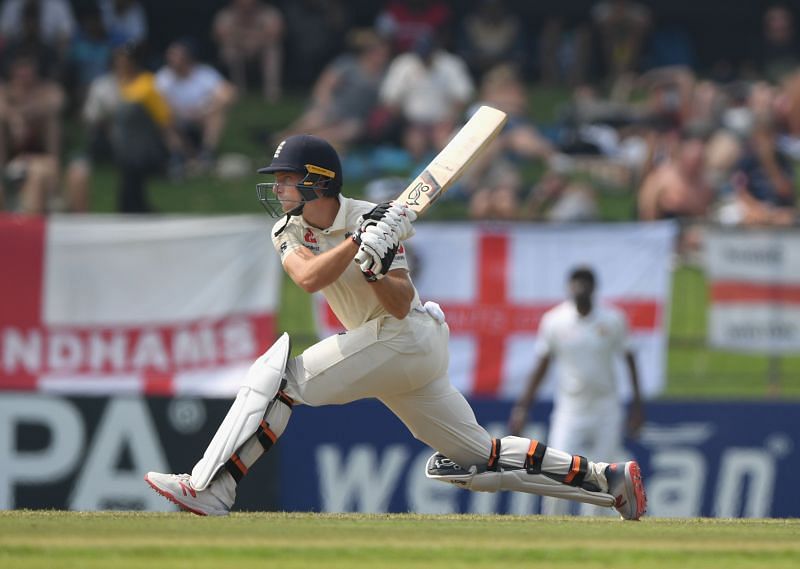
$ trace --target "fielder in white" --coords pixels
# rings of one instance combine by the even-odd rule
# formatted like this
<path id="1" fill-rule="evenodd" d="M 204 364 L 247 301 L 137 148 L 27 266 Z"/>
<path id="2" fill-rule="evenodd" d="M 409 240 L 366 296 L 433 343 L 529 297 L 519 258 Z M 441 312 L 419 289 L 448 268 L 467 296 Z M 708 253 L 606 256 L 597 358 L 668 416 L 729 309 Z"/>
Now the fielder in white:
<path id="1" fill-rule="evenodd" d="M 258 171 L 274 175 L 275 183 L 259 184 L 259 198 L 268 210 L 284 216 L 272 230 L 273 243 L 289 276 L 307 292 L 321 291 L 347 331 L 315 344 L 296 358 L 289 358 L 290 338 L 285 334 L 252 365 L 232 406 L 199 462 L 189 474 L 146 473 L 145 479 L 159 494 L 198 515 L 226 515 L 235 502 L 236 486 L 256 460 L 274 444 L 286 427 L 294 404 L 341 404 L 363 398 L 378 398 L 404 422 L 414 436 L 437 450 L 425 466 L 428 478 L 479 491 L 511 490 L 570 499 L 616 509 L 624 519 L 637 519 L 645 513 L 646 499 L 637 462 L 607 464 L 552 448 L 539 441 L 513 436 L 493 438 L 477 423 L 473 410 L 448 379 L 448 328 L 441 310 L 433 303 L 422 304 L 409 275 L 402 242 L 412 236 L 415 212 L 394 203 L 374 204 L 341 196 L 342 172 L 337 152 L 323 139 L 300 134 L 280 143 L 269 166 Z M 354 263 L 356 255 L 365 260 Z"/>
<path id="2" fill-rule="evenodd" d="M 643 424 L 644 414 L 640 394 L 636 361 L 628 342 L 627 325 L 624 313 L 613 306 L 595 303 L 596 278 L 592 269 L 583 266 L 573 269 L 568 277 L 569 298 L 551 309 L 542 317 L 536 347 L 538 361 L 525 391 L 514 407 L 509 422 L 509 433 L 519 434 L 529 418 L 529 410 L 554 359 L 558 366 L 548 441 L 561 448 L 568 448 L 578 453 L 596 456 L 616 457 L 623 451 L 624 423 L 624 406 L 618 390 L 615 371 L 615 357 L 624 357 L 630 377 L 632 395 L 627 427 L 630 434 L 635 435 Z M 543 513 L 551 515 L 570 513 L 570 504 L 562 500 L 546 499 L 543 503 Z M 601 515 L 600 509 L 590 504 L 583 504 L 580 512 L 585 515 Z"/>

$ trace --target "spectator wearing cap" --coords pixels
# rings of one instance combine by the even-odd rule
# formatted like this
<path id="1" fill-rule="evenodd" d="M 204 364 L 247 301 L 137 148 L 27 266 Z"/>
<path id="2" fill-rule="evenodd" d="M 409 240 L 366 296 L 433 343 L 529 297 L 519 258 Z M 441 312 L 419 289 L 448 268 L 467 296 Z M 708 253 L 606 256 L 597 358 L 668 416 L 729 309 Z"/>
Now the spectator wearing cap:
<path id="1" fill-rule="evenodd" d="M 215 154 L 226 123 L 228 110 L 236 97 L 236 89 L 215 68 L 196 60 L 194 45 L 190 40 L 180 40 L 172 43 L 168 48 L 166 54 L 166 64 L 156 74 L 156 86 L 169 105 L 180 140 L 180 150 L 173 156 L 174 174 L 179 175 L 185 159 L 191 159 L 202 170 L 206 170 L 213 166 Z"/>

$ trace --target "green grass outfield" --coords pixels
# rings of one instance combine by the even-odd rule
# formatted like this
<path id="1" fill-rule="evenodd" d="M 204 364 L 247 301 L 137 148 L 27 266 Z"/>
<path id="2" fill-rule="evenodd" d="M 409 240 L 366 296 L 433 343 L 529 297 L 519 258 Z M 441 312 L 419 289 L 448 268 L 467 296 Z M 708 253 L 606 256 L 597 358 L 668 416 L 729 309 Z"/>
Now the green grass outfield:
<path id="1" fill-rule="evenodd" d="M 320 567 L 459 567 L 634 568 L 731 569 L 744 568 L 795 568 L 800 566 L 800 520 L 776 520 L 649 519 L 636 523 L 607 518 L 558 518 L 475 515 L 426 516 L 422 515 L 288 514 L 235 514 L 227 518 L 200 518 L 187 514 L 99 513 L 0 511 L 0 567 L 10 568 L 177 568 Z"/>

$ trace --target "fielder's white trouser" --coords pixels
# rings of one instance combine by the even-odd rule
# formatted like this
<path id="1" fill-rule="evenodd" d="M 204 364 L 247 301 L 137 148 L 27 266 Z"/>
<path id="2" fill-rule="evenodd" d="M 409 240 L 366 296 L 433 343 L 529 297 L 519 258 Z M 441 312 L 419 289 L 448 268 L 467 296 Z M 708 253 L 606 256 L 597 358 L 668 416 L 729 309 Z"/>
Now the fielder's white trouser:
<path id="1" fill-rule="evenodd" d="M 490 434 L 478 424 L 473 411 L 460 392 L 453 388 L 447 375 L 449 330 L 446 324 L 438 322 L 425 312 L 413 311 L 403 321 L 390 317 L 375 319 L 356 329 L 322 340 L 288 363 L 286 393 L 296 401 L 310 405 L 341 404 L 365 398 L 377 398 L 402 420 L 415 437 L 460 464 L 485 466 L 492 447 Z"/>
<path id="2" fill-rule="evenodd" d="M 603 460 L 615 461 L 620 459 L 623 447 L 623 436 L 624 414 L 622 406 L 616 394 L 607 398 L 594 401 L 590 410 L 583 408 L 577 409 L 567 403 L 556 403 L 550 421 L 550 428 L 547 442 L 555 448 L 568 449 L 576 454 L 586 456 L 603 457 Z M 549 515 L 565 515 L 574 512 L 574 505 L 568 501 L 552 498 L 544 498 L 542 502 L 542 513 Z M 614 515 L 613 510 L 582 503 L 578 510 L 581 515 L 593 516 Z"/>

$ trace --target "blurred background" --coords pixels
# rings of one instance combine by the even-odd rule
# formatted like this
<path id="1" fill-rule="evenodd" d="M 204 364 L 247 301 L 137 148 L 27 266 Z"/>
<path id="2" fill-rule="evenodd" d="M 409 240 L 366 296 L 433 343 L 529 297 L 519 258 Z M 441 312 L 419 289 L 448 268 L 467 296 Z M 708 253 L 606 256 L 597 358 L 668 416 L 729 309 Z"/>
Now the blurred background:
<path id="1" fill-rule="evenodd" d="M 647 422 L 638 437 L 626 439 L 626 453 L 642 461 L 655 516 L 800 516 L 800 493 L 787 474 L 800 466 L 800 418 L 800 241 L 796 201 L 800 152 L 800 9 L 792 2 L 569 0 L 533 3 L 509 0 L 429 1 L 243 0 L 4 0 L 0 5 L 0 365 L 0 508 L 159 509 L 166 507 L 140 480 L 146 470 L 189 470 L 223 416 L 245 368 L 282 330 L 291 333 L 295 355 L 338 327 L 321 299 L 310 299 L 283 276 L 267 235 L 272 221 L 261 214 L 255 198 L 256 168 L 268 163 L 280 139 L 306 131 L 330 140 L 343 156 L 346 195 L 377 201 L 391 199 L 429 162 L 480 103 L 507 111 L 509 123 L 482 158 L 426 216 L 410 246 L 415 282 L 423 296 L 443 303 L 453 330 L 451 377 L 474 402 L 478 419 L 500 433 L 534 365 L 533 348 L 540 314 L 564 298 L 567 272 L 576 264 L 590 264 L 598 274 L 598 295 L 626 311 L 641 371 Z M 532 496 L 469 495 L 426 486 L 421 467 L 428 454 L 385 409 L 369 401 L 344 408 L 298 409 L 284 439 L 243 484 L 239 508 L 338 511 L 450 511 L 536 513 L 541 506 Z M 528 431 L 547 440 L 548 391 L 532 412 Z M 500 267 L 484 255 L 504 251 Z"/>

